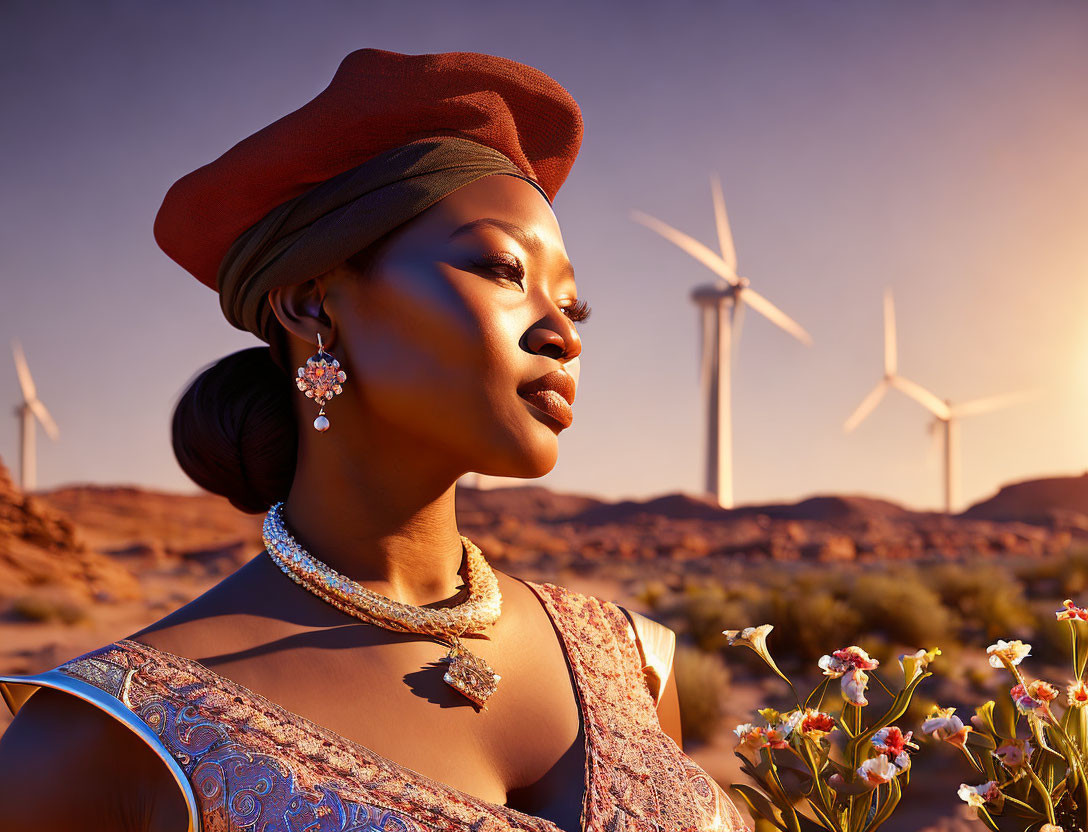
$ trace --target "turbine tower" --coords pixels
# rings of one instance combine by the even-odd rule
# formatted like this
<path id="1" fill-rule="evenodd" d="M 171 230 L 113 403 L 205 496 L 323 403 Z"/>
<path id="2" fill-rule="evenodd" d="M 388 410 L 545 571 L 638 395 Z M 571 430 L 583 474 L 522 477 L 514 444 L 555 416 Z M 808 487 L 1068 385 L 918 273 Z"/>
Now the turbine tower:
<path id="1" fill-rule="evenodd" d="M 944 487 L 945 513 L 952 514 L 952 508 L 959 500 L 960 467 L 958 418 L 993 411 L 1032 398 L 1038 394 L 1039 390 L 1028 390 L 988 397 L 954 405 L 949 399 L 941 399 L 921 386 L 899 375 L 897 369 L 896 333 L 892 292 L 888 287 L 884 296 L 884 328 L 885 334 L 884 375 L 844 424 L 844 432 L 849 433 L 874 409 L 890 387 L 895 387 L 925 407 L 935 418 L 928 427 L 931 433 L 943 427 Z"/>
<path id="2" fill-rule="evenodd" d="M 35 416 L 52 440 L 58 439 L 59 431 L 54 421 L 38 397 L 24 354 L 18 341 L 14 338 L 12 342 L 15 366 L 24 401 L 14 409 L 20 424 L 20 488 L 25 493 L 29 493 L 36 487 L 34 422 Z"/>
<path id="3" fill-rule="evenodd" d="M 717 280 L 695 287 L 690 296 L 697 307 L 700 322 L 699 355 L 701 389 L 706 408 L 706 437 L 705 490 L 722 508 L 734 508 L 733 483 L 731 398 L 731 377 L 743 319 L 744 305 L 748 305 L 808 346 L 812 344 L 811 336 L 798 324 L 750 287 L 748 278 L 737 276 L 737 258 L 719 178 L 712 174 L 711 181 L 717 234 L 720 253 L 716 253 L 693 238 L 653 217 L 636 210 L 632 212 L 632 218 L 663 236 L 715 273 Z"/>

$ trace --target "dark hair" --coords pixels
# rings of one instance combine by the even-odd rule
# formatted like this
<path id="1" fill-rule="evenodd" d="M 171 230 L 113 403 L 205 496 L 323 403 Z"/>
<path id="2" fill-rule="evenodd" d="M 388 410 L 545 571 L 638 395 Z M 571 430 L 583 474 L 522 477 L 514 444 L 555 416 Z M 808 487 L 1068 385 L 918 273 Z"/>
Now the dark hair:
<path id="1" fill-rule="evenodd" d="M 200 487 L 225 497 L 237 508 L 247 513 L 260 514 L 288 496 L 296 467 L 299 428 L 293 408 L 294 398 L 301 395 L 294 380 L 297 374 L 288 349 L 288 332 L 273 318 L 270 345 L 249 348 L 234 352 L 205 367 L 192 379 L 176 403 L 172 419 L 172 443 L 175 456 L 182 469 Z M 366 277 L 395 233 L 408 223 L 386 233 L 347 261 L 361 277 Z"/>
<path id="2" fill-rule="evenodd" d="M 248 513 L 261 513 L 288 495 L 296 466 L 298 432 L 291 395 L 297 388 L 288 374 L 274 361 L 270 347 L 260 346 L 241 350 L 226 356 L 203 369 L 190 383 L 176 404 L 172 420 L 172 442 L 175 455 L 181 467 L 196 484 L 209 491 L 225 496 L 237 508 Z"/>

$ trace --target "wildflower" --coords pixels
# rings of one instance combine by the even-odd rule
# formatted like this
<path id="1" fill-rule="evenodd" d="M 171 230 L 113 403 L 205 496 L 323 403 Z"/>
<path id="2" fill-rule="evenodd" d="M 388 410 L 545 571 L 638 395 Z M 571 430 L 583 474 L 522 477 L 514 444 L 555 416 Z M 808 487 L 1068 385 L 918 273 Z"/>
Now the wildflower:
<path id="1" fill-rule="evenodd" d="M 984 803 L 998 800 L 1002 795 L 996 781 L 988 781 L 978 786 L 971 786 L 967 784 L 961 784 L 958 791 L 958 796 L 974 808 L 981 808 Z"/>
<path id="2" fill-rule="evenodd" d="M 737 726 L 734 730 L 739 739 L 739 745 L 744 745 L 757 750 L 767 744 L 766 738 L 763 733 L 763 729 L 750 723 L 745 723 Z"/>
<path id="3" fill-rule="evenodd" d="M 769 653 L 766 643 L 767 635 L 774 629 L 772 624 L 764 624 L 754 627 L 747 627 L 740 630 L 723 630 L 722 633 L 727 636 L 729 646 L 748 646 L 764 658 L 769 660 Z"/>
<path id="4" fill-rule="evenodd" d="M 771 725 L 777 724 L 781 720 L 782 714 L 774 708 L 767 707 L 756 710 L 765 720 L 766 724 Z"/>
<path id="5" fill-rule="evenodd" d="M 834 720 L 830 715 L 815 709 L 809 708 L 804 711 L 798 730 L 802 735 L 807 736 L 817 741 L 821 740 L 835 728 Z"/>
<path id="6" fill-rule="evenodd" d="M 1023 684 L 1017 684 L 1010 689 L 1010 694 L 1019 712 L 1026 714 L 1039 710 L 1048 720 L 1053 720 L 1053 716 L 1050 711 L 1048 703 L 1058 696 L 1058 691 L 1046 681 L 1036 680 L 1028 685 L 1026 689 Z"/>
<path id="7" fill-rule="evenodd" d="M 788 748 L 789 744 L 787 739 L 789 731 L 774 727 L 768 727 L 762 730 L 769 746 L 776 749 Z"/>
<path id="8" fill-rule="evenodd" d="M 863 706 L 869 704 L 864 694 L 868 681 L 868 675 L 864 671 L 877 668 L 880 663 L 871 657 L 860 647 L 853 645 L 821 657 L 818 663 L 825 675 L 834 678 L 841 678 L 841 691 L 845 700 L 857 706 Z"/>
<path id="9" fill-rule="evenodd" d="M 1020 739 L 1007 740 L 993 752 L 1008 769 L 1015 771 L 1025 765 L 1029 759 L 1033 749 L 1029 741 Z"/>
<path id="10" fill-rule="evenodd" d="M 970 726 L 965 726 L 960 719 L 954 715 L 955 708 L 951 707 L 942 709 L 934 706 L 930 716 L 923 722 L 921 729 L 924 733 L 931 734 L 937 739 L 945 741 L 960 748 L 965 749 L 967 734 L 974 729 Z"/>
<path id="11" fill-rule="evenodd" d="M 910 759 L 906 748 L 911 747 L 916 749 L 920 746 L 910 740 L 914 732 L 902 733 L 901 729 L 896 726 L 888 726 L 877 731 L 870 740 L 877 750 L 885 754 L 903 771 L 910 766 Z"/>
<path id="12" fill-rule="evenodd" d="M 1027 693 L 1035 699 L 1044 703 L 1048 703 L 1054 700 L 1058 695 L 1058 690 L 1053 686 L 1042 680 L 1035 680 L 1027 685 Z"/>
<path id="13" fill-rule="evenodd" d="M 798 708 L 791 711 L 784 719 L 780 717 L 780 723 L 786 727 L 787 733 L 794 731 L 804 718 L 807 713 Z"/>
<path id="14" fill-rule="evenodd" d="M 908 654 L 902 654 L 898 657 L 900 665 L 904 670 L 907 685 L 920 673 L 925 671 L 936 656 L 941 654 L 942 651 L 938 648 L 934 648 L 928 651 L 920 649 L 914 653 Z M 907 664 L 911 664 L 911 671 L 908 673 L 906 669 Z"/>
<path id="15" fill-rule="evenodd" d="M 1018 640 L 1006 641 L 1000 639 L 994 644 L 989 646 L 987 650 L 990 666 L 1000 669 L 1006 662 L 1011 665 L 1017 665 L 1030 654 L 1031 645 Z"/>
<path id="16" fill-rule="evenodd" d="M 1055 613 L 1057 620 L 1066 620 L 1073 619 L 1088 620 L 1088 609 L 1082 608 L 1075 605 L 1071 599 L 1065 599 L 1063 603 L 1064 608 Z"/>
<path id="17" fill-rule="evenodd" d="M 763 717 L 767 724 L 759 729 L 764 739 L 764 743 L 773 748 L 784 748 L 788 747 L 787 739 L 799 720 L 800 712 L 796 710 L 785 715 L 773 708 L 764 708 L 757 711 Z"/>
<path id="18" fill-rule="evenodd" d="M 864 761 L 856 771 L 866 783 L 874 787 L 888 782 L 895 778 L 901 770 L 884 755 L 879 755 Z"/>
<path id="19" fill-rule="evenodd" d="M 1067 688 L 1067 705 L 1074 707 L 1081 707 L 1088 703 L 1088 687 L 1083 680 L 1078 680 L 1077 682 L 1069 684 Z"/>
<path id="20" fill-rule="evenodd" d="M 819 667 L 824 670 L 824 675 L 832 676 L 836 678 L 851 670 L 857 669 L 864 670 L 876 669 L 880 663 L 876 660 L 871 658 L 863 648 L 853 645 L 846 648 L 835 651 L 831 654 L 822 656 L 819 661 Z"/>

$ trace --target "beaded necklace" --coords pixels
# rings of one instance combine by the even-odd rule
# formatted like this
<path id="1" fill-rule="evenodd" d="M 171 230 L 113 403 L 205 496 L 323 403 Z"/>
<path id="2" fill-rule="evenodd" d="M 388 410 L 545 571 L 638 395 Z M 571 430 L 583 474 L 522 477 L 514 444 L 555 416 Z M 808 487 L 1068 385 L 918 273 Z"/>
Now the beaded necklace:
<path id="1" fill-rule="evenodd" d="M 500 678 L 483 658 L 472 653 L 464 645 L 461 638 L 466 632 L 478 632 L 498 619 L 501 609 L 501 593 L 494 573 L 480 549 L 461 534 L 467 565 L 465 578 L 471 595 L 466 601 L 453 607 L 432 609 L 399 602 L 371 591 L 309 554 L 288 531 L 282 518 L 282 501 L 269 508 L 263 526 L 263 537 L 267 552 L 286 575 L 310 592 L 343 611 L 371 624 L 392 630 L 432 636 L 450 647 L 449 652 L 441 660 L 449 665 L 443 677 L 447 684 L 485 710 L 485 702 L 494 691 Z"/>

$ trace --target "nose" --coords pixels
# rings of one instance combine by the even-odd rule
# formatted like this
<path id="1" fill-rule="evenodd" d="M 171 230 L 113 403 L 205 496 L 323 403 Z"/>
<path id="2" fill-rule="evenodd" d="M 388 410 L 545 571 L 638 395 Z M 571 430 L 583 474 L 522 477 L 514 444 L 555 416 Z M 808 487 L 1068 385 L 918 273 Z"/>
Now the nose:
<path id="1" fill-rule="evenodd" d="M 548 354 L 565 363 L 577 357 L 581 351 L 581 341 L 572 325 L 563 326 L 563 333 L 549 326 L 542 323 L 533 327 L 527 335 L 527 347 L 532 353 Z"/>

